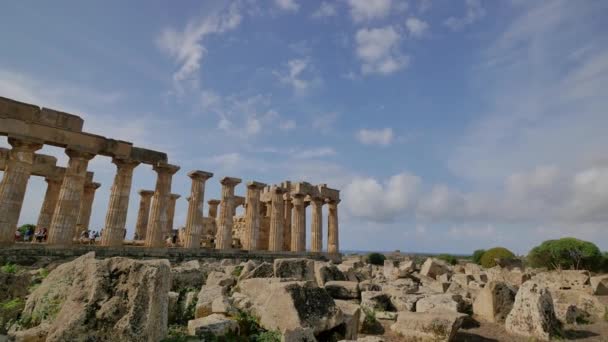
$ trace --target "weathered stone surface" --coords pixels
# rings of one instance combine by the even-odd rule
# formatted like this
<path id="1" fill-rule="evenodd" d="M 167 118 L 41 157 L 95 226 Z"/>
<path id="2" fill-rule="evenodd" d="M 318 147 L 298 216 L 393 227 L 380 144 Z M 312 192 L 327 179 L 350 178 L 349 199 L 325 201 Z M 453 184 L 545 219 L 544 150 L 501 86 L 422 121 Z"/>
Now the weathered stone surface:
<path id="1" fill-rule="evenodd" d="M 28 293 L 28 289 L 31 279 L 31 275 L 27 272 L 9 273 L 5 273 L 0 271 L 0 303 L 6 300 L 10 300 L 14 298 L 24 298 Z"/>
<path id="2" fill-rule="evenodd" d="M 393 306 L 397 311 L 408 311 L 412 312 L 416 311 L 416 303 L 421 299 L 426 296 L 422 294 L 401 294 L 399 295 L 391 295 L 390 299 Z"/>
<path id="3" fill-rule="evenodd" d="M 325 285 L 326 291 L 335 299 L 359 299 L 360 295 L 359 287 L 357 282 L 341 281 L 328 281 Z"/>
<path id="4" fill-rule="evenodd" d="M 507 332 L 517 335 L 532 337 L 543 340 L 548 340 L 553 336 L 558 335 L 560 329 L 560 325 L 555 315 L 552 298 L 548 288 L 542 287 L 537 283 L 533 281 L 528 281 L 523 284 L 516 295 L 513 307 L 506 320 L 505 325 Z"/>
<path id="5" fill-rule="evenodd" d="M 428 258 L 421 267 L 420 272 L 421 275 L 429 277 L 436 279 L 437 276 L 450 272 L 449 267 L 446 263 L 441 260 L 433 258 Z"/>
<path id="6" fill-rule="evenodd" d="M 575 290 L 550 290 L 556 315 L 559 320 L 564 323 L 574 323 L 578 320 L 583 321 L 595 321 L 599 319 L 603 319 L 605 312 L 605 307 L 598 298 L 587 291 Z"/>
<path id="7" fill-rule="evenodd" d="M 591 292 L 590 276 L 588 271 L 582 270 L 562 270 L 558 271 L 541 272 L 535 275 L 530 279 L 542 286 L 550 289 L 573 290 L 585 290 Z"/>
<path id="8" fill-rule="evenodd" d="M 131 341 L 158 341 L 166 336 L 168 304 L 168 295 L 170 283 L 170 269 L 169 262 L 165 260 L 142 261 L 116 257 L 103 260 L 95 260 L 93 253 L 89 253 L 73 261 L 57 266 L 29 297 L 22 315 L 28 323 L 28 327 L 16 327 L 11 334 L 16 337 L 34 334 L 42 336 L 48 341 L 108 341 L 112 340 Z"/>
<path id="9" fill-rule="evenodd" d="M 491 281 L 504 282 L 510 285 L 518 287 L 522 285 L 525 282 L 530 279 L 530 274 L 523 272 L 519 270 L 510 270 L 497 266 L 486 270 L 487 278 L 487 282 Z M 476 278 L 477 281 L 482 280 Z"/>
<path id="10" fill-rule="evenodd" d="M 361 293 L 361 307 L 362 307 L 378 311 L 393 311 L 394 309 L 391 300 L 390 296 L 386 293 L 379 291 L 366 291 Z"/>
<path id="11" fill-rule="evenodd" d="M 608 275 L 600 275 L 602 276 L 598 276 L 592 277 L 590 279 L 590 283 L 594 294 L 597 295 L 608 295 Z"/>
<path id="12" fill-rule="evenodd" d="M 358 335 L 359 326 L 359 322 L 361 314 L 361 310 L 359 305 L 347 301 L 341 300 L 335 300 L 336 306 L 340 309 L 342 313 L 345 326 L 345 332 L 344 339 L 357 339 Z"/>
<path id="13" fill-rule="evenodd" d="M 474 277 L 472 275 L 462 274 L 454 274 L 451 279 L 451 281 L 460 285 L 466 288 L 470 282 L 474 281 Z"/>
<path id="14" fill-rule="evenodd" d="M 225 297 L 227 292 L 227 288 L 219 285 L 204 285 L 199 292 L 198 297 L 197 304 L 195 310 L 195 318 L 200 318 L 205 317 L 213 313 L 212 304 L 215 299 Z"/>
<path id="15" fill-rule="evenodd" d="M 188 334 L 194 336 L 207 336 L 212 335 L 218 337 L 224 336 L 231 332 L 238 334 L 239 326 L 237 322 L 220 314 L 213 314 L 206 317 L 188 321 Z"/>
<path id="16" fill-rule="evenodd" d="M 504 321 L 511 310 L 515 299 L 516 291 L 513 287 L 501 282 L 489 282 L 478 294 L 473 304 L 473 311 L 476 316 L 486 321 L 493 322 L 504 322 Z"/>
<path id="17" fill-rule="evenodd" d="M 177 291 L 184 288 L 190 288 L 197 289 L 201 287 L 205 282 L 207 275 L 207 271 L 202 268 L 198 260 L 192 260 L 181 264 L 171 268 L 171 272 L 172 284 L 171 286 L 172 290 Z"/>
<path id="18" fill-rule="evenodd" d="M 462 312 L 465 306 L 462 296 L 453 294 L 442 294 L 438 295 L 434 295 L 423 298 L 417 301 L 416 306 L 416 312 L 430 312 L 441 311 Z"/>
<path id="19" fill-rule="evenodd" d="M 232 305 L 228 297 L 219 297 L 214 300 L 213 300 L 211 308 L 213 314 L 218 314 L 231 315 L 236 314 L 236 311 Z"/>
<path id="20" fill-rule="evenodd" d="M 339 269 L 337 266 L 329 263 L 321 262 L 316 261 L 314 265 L 315 276 L 318 286 L 324 286 L 326 282 L 331 281 L 345 281 L 347 280 L 343 273 Z"/>
<path id="21" fill-rule="evenodd" d="M 267 262 L 263 262 L 252 270 L 250 272 L 242 273 L 240 277 L 239 276 L 239 281 L 241 280 L 255 278 L 269 278 L 273 276 L 274 274 L 274 270 L 273 265 Z"/>
<path id="22" fill-rule="evenodd" d="M 399 312 L 398 321 L 391 326 L 391 330 L 402 335 L 406 340 L 410 339 L 415 340 L 419 339 L 423 340 L 438 341 L 452 341 L 463 321 L 466 315 L 452 312 L 439 312 L 425 313 Z"/>
<path id="23" fill-rule="evenodd" d="M 179 307 L 178 304 L 179 297 L 179 293 L 170 291 L 168 294 L 168 322 L 174 322 L 176 317 L 177 317 Z"/>
<path id="24" fill-rule="evenodd" d="M 205 285 L 208 286 L 215 286 L 215 285 L 223 287 L 229 287 L 233 286 L 236 282 L 233 276 L 227 274 L 223 272 L 213 271 L 211 272 L 210 272 L 207 278 Z"/>
<path id="25" fill-rule="evenodd" d="M 314 261 L 309 259 L 301 258 L 290 258 L 286 259 L 276 259 L 274 262 L 274 273 L 275 277 L 282 278 L 286 278 L 305 281 L 310 280 L 315 280 L 314 271 Z"/>

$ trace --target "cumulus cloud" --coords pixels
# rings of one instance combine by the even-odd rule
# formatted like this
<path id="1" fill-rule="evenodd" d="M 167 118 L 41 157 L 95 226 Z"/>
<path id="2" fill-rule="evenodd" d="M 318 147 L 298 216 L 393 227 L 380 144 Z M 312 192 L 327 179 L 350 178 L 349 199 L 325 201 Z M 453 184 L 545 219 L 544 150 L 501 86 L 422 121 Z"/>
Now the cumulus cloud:
<path id="1" fill-rule="evenodd" d="M 286 11 L 296 12 L 299 10 L 300 6 L 295 0 L 274 0 L 276 6 L 280 9 Z"/>
<path id="2" fill-rule="evenodd" d="M 409 57 L 402 54 L 399 48 L 399 44 L 401 37 L 395 28 L 391 26 L 370 29 L 364 28 L 358 30 L 355 37 L 356 45 L 356 53 L 358 57 L 362 62 L 361 71 L 364 74 L 375 74 L 388 75 L 405 68 L 409 62 Z"/>
<path id="3" fill-rule="evenodd" d="M 368 145 L 373 145 L 388 146 L 393 142 L 394 138 L 394 134 L 392 128 L 386 128 L 377 130 L 371 129 L 362 129 L 357 132 L 356 136 L 357 140 L 363 144 Z"/>
<path id="4" fill-rule="evenodd" d="M 304 94 L 315 84 L 320 81 L 317 79 L 305 79 L 303 76 L 304 73 L 311 68 L 310 60 L 307 58 L 299 58 L 287 61 L 287 68 L 286 72 L 280 72 L 276 71 L 272 73 L 283 83 L 288 85 L 292 87 L 297 94 Z"/>
<path id="5" fill-rule="evenodd" d="M 335 5 L 329 2 L 322 2 L 318 9 L 312 14 L 313 19 L 314 18 L 322 18 L 334 16 L 337 14 L 337 9 L 336 11 Z"/>
<path id="6" fill-rule="evenodd" d="M 404 214 L 414 202 L 421 181 L 420 178 L 409 173 L 405 172 L 393 176 L 382 183 L 373 178 L 363 178 L 357 177 L 344 187 L 342 195 L 345 205 L 350 215 L 361 218 L 377 222 L 385 222 L 392 221 Z"/>
<path id="7" fill-rule="evenodd" d="M 347 0 L 350 7 L 350 12 L 352 19 L 356 22 L 360 22 L 372 20 L 377 19 L 382 19 L 390 14 L 392 4 L 392 0 Z"/>
<path id="8" fill-rule="evenodd" d="M 418 38 L 423 37 L 426 33 L 428 31 L 429 25 L 428 23 L 422 20 L 415 17 L 408 17 L 405 24 L 410 37 Z"/>
<path id="9" fill-rule="evenodd" d="M 481 19 L 486 15 L 486 11 L 482 6 L 480 0 L 465 0 L 466 14 L 462 17 L 450 17 L 445 20 L 444 24 L 451 29 L 455 31 L 461 30 L 465 27 L 472 24 Z"/>
<path id="10" fill-rule="evenodd" d="M 314 116 L 312 122 L 312 128 L 318 130 L 322 133 L 327 133 L 332 131 L 333 127 L 339 116 L 337 112 L 329 112 L 325 113 L 321 113 Z"/>

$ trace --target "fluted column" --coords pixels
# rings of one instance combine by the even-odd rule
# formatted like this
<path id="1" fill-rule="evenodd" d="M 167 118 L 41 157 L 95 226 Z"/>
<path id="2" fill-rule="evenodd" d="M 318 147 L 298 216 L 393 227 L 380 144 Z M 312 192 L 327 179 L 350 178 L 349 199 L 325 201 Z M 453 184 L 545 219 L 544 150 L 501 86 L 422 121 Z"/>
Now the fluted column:
<path id="1" fill-rule="evenodd" d="M 96 182 L 87 182 L 84 186 L 84 190 L 78 217 L 77 224 L 78 231 L 75 233 L 74 237 L 79 237 L 83 230 L 85 231 L 89 229 L 90 220 L 92 211 L 92 207 L 94 200 L 96 190 L 102 185 Z"/>
<path id="2" fill-rule="evenodd" d="M 223 250 L 232 248 L 232 233 L 233 223 L 234 201 L 234 187 L 241 182 L 241 179 L 228 177 L 226 177 L 221 180 L 222 188 L 222 197 L 220 205 L 220 214 L 217 222 L 218 226 L 215 242 L 215 248 Z"/>
<path id="3" fill-rule="evenodd" d="M 54 210 L 58 199 L 62 181 L 62 177 L 48 177 L 44 179 L 47 183 L 47 187 L 45 195 L 38 219 L 37 224 L 37 228 L 44 228 L 49 229 L 51 222 Z"/>
<path id="4" fill-rule="evenodd" d="M 150 212 L 151 199 L 154 194 L 154 191 L 146 190 L 139 190 L 140 200 L 134 240 L 145 240 L 148 223 Z"/>
<path id="5" fill-rule="evenodd" d="M 284 227 L 283 242 L 283 246 L 282 250 L 287 251 L 291 251 L 291 245 L 292 223 L 292 210 L 293 206 L 291 201 L 291 197 L 289 193 L 283 194 L 284 206 Z"/>
<path id="6" fill-rule="evenodd" d="M 176 204 L 177 198 L 178 200 L 181 196 L 178 194 L 170 194 L 168 207 L 167 214 L 167 223 L 165 233 L 165 235 L 173 235 L 174 223 L 174 219 Z"/>
<path id="7" fill-rule="evenodd" d="M 14 242 L 14 236 L 17 226 L 28 182 L 33 166 L 35 156 L 35 152 L 44 146 L 40 142 L 9 137 L 8 141 L 12 147 L 9 153 L 3 178 L 0 184 L 0 243 L 5 244 L 10 244 Z"/>
<path id="8" fill-rule="evenodd" d="M 329 201 L 328 204 L 328 253 L 339 253 L 339 237 L 338 214 L 338 210 L 337 206 L 340 201 L 339 200 L 335 201 Z"/>
<path id="9" fill-rule="evenodd" d="M 312 207 L 311 218 L 312 219 L 311 226 L 311 252 L 321 252 L 323 247 L 322 236 L 322 210 L 323 200 L 319 198 L 312 197 L 310 202 Z"/>
<path id="10" fill-rule="evenodd" d="M 191 193 L 189 201 L 188 214 L 186 224 L 186 231 L 184 244 L 184 248 L 199 248 L 203 226 L 204 192 L 205 194 L 205 183 L 209 178 L 213 177 L 213 173 L 198 170 L 190 172 L 188 175 L 192 180 L 191 189 Z"/>
<path id="11" fill-rule="evenodd" d="M 247 190 L 245 228 L 245 234 L 242 242 L 243 246 L 243 249 L 253 251 L 258 249 L 258 244 L 260 225 L 260 192 L 266 185 L 262 183 L 252 181 L 247 183 Z"/>
<path id="12" fill-rule="evenodd" d="M 273 186 L 271 189 L 271 216 L 270 221 L 269 244 L 269 251 L 281 251 L 283 247 L 284 214 L 283 191 L 280 187 Z"/>
<path id="13" fill-rule="evenodd" d="M 157 179 L 151 212 L 146 234 L 145 247 L 164 247 L 164 238 L 163 234 L 167 224 L 169 199 L 171 191 L 172 176 L 181 168 L 177 166 L 163 163 L 155 165 L 153 169 L 157 172 Z"/>
<path id="14" fill-rule="evenodd" d="M 292 202 L 293 206 L 292 217 L 291 248 L 290 250 L 294 252 L 304 252 L 306 249 L 306 216 L 304 202 L 304 195 L 300 194 L 292 194 Z"/>
<path id="15" fill-rule="evenodd" d="M 221 201 L 216 199 L 212 199 L 207 202 L 208 204 L 208 216 L 215 219 L 217 218 L 218 208 L 218 207 L 221 202 Z"/>
<path id="16" fill-rule="evenodd" d="M 90 153 L 67 148 L 66 153 L 69 157 L 68 165 L 65 172 L 58 199 L 49 230 L 48 243 L 55 245 L 67 245 L 71 244 L 76 227 L 80 207 L 84 190 L 88 163 L 95 155 Z"/>

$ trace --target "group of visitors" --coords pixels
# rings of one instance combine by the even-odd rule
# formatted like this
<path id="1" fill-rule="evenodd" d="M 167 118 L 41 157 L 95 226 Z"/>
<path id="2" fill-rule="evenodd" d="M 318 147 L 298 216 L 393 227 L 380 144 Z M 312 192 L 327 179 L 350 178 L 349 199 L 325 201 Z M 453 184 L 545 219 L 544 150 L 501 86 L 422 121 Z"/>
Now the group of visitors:
<path id="1" fill-rule="evenodd" d="M 18 229 L 15 232 L 15 241 L 32 242 L 36 242 L 41 243 L 46 241 L 48 236 L 48 232 L 47 228 L 36 228 L 32 225 L 28 225 L 27 227 Z"/>
<path id="2" fill-rule="evenodd" d="M 99 231 L 87 230 L 83 230 L 80 235 L 79 240 L 80 244 L 95 244 L 95 242 L 101 235 Z"/>

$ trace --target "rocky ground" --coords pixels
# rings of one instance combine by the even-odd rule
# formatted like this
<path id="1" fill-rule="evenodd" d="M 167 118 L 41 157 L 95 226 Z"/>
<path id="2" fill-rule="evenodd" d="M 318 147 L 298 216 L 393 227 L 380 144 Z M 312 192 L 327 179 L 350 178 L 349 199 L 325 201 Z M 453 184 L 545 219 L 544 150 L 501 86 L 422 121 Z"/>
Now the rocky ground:
<path id="1" fill-rule="evenodd" d="M 274 263 L 232 260 L 194 260 L 172 265 L 166 260 L 138 260 L 123 258 L 98 259 L 91 253 L 69 262 L 57 263 L 40 268 L 4 266 L 0 272 L 0 336 L 17 341 L 337 341 L 345 340 L 372 341 L 513 341 L 549 340 L 608 341 L 608 275 L 591 276 L 587 271 L 547 271 L 531 269 L 522 270 L 521 265 L 506 265 L 486 269 L 470 262 L 453 266 L 432 257 L 420 264 L 406 258 L 385 261 L 384 266 L 369 265 L 359 257 L 347 257 L 339 264 L 302 259 L 277 259 Z"/>

